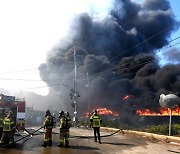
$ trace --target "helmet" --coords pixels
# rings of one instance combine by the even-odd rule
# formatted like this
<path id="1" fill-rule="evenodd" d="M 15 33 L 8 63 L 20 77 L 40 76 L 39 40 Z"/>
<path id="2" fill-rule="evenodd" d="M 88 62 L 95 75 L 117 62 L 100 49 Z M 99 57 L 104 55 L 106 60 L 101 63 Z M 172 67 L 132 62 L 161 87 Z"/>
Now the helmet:
<path id="1" fill-rule="evenodd" d="M 93 113 L 97 114 L 97 110 L 93 110 Z"/>
<path id="2" fill-rule="evenodd" d="M 65 113 L 66 116 L 69 116 L 69 112 L 67 110 Z"/>
<path id="3" fill-rule="evenodd" d="M 46 110 L 46 114 L 49 115 L 50 115 L 50 110 Z"/>
<path id="4" fill-rule="evenodd" d="M 64 115 L 64 111 L 59 111 L 59 115 Z"/>

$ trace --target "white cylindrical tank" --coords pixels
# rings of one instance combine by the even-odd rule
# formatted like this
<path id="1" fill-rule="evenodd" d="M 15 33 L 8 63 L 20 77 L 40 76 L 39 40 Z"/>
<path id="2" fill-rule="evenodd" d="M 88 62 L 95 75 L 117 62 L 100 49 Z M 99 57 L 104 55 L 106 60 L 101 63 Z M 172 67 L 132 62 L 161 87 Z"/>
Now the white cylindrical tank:
<path id="1" fill-rule="evenodd" d="M 167 94 L 169 95 L 161 94 L 160 97 L 159 102 L 162 108 L 163 107 L 167 107 L 171 109 L 172 109 L 177 106 L 180 106 L 180 101 L 179 97 L 173 94 Z"/>

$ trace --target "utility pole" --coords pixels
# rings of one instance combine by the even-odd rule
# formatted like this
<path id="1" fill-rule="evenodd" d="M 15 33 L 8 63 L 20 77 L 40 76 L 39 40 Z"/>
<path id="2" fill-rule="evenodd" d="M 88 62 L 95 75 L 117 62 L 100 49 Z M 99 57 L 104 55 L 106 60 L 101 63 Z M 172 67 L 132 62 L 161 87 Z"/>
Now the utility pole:
<path id="1" fill-rule="evenodd" d="M 76 55 L 76 48 L 74 45 L 74 116 L 73 121 L 76 122 L 77 122 L 77 70 Z"/>
<path id="2" fill-rule="evenodd" d="M 172 119 L 172 108 L 170 108 L 170 112 L 169 125 L 169 136 L 171 136 L 171 131 L 172 127 L 171 129 L 172 125 L 171 127 Z"/>
<path id="3" fill-rule="evenodd" d="M 75 122 L 76 124 L 77 120 L 77 116 L 78 118 L 77 113 L 77 109 L 78 97 L 80 97 L 79 92 L 77 90 L 77 57 L 76 50 L 76 46 L 74 46 L 74 55 L 73 53 L 74 57 L 74 88 L 72 89 L 70 89 L 70 94 L 69 95 L 72 100 L 73 98 L 73 104 L 72 105 L 74 109 L 74 113 L 73 122 Z"/>

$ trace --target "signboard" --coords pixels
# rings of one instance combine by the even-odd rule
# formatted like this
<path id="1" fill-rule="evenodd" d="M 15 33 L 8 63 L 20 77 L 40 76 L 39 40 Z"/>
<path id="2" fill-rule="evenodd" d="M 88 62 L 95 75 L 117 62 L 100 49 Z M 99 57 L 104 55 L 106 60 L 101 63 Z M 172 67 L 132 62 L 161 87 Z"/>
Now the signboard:
<path id="1" fill-rule="evenodd" d="M 15 101 L 15 97 L 14 96 L 10 96 L 2 95 L 0 97 L 2 101 L 9 102 L 14 102 Z"/>

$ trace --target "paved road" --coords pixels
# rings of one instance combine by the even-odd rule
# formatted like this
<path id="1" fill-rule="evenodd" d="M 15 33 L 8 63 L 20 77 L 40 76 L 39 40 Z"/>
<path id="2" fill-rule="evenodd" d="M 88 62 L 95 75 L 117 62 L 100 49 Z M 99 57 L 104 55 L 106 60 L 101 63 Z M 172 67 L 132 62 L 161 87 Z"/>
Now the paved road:
<path id="1" fill-rule="evenodd" d="M 70 138 L 70 147 L 68 148 L 57 147 L 59 139 L 58 135 L 53 135 L 53 146 L 51 147 L 45 147 L 47 148 L 41 147 L 41 146 L 43 139 L 43 135 L 33 136 L 33 138 L 23 143 L 19 143 L 14 147 L 10 149 L 4 148 L 5 149 L 0 148 L 0 153 L 5 154 L 3 153 L 12 154 L 174 154 L 178 153 L 180 154 L 180 145 L 174 145 L 167 143 L 159 142 L 155 140 L 151 141 L 146 138 L 128 135 L 119 133 L 119 134 L 110 137 L 102 138 L 102 144 L 96 143 L 93 140 L 93 138 L 88 139 L 76 138 Z M 74 135 L 85 135 L 89 136 L 93 134 L 93 130 L 78 129 L 72 128 L 71 130 L 71 134 Z M 102 135 L 108 134 L 103 132 Z"/>

